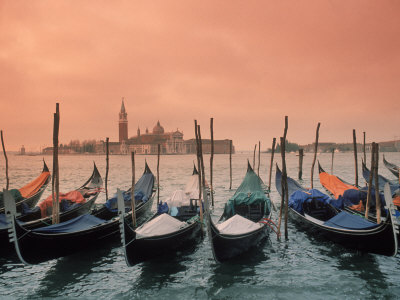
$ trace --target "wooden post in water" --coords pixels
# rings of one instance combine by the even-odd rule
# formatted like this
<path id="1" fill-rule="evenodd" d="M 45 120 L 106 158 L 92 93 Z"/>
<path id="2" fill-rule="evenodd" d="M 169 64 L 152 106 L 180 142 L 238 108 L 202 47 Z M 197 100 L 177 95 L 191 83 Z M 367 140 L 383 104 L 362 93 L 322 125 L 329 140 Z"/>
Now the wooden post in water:
<path id="1" fill-rule="evenodd" d="M 229 155 L 230 172 L 230 183 L 229 188 L 231 191 L 232 187 L 232 140 L 230 140 Z"/>
<path id="2" fill-rule="evenodd" d="M 261 143 L 259 140 L 258 153 L 258 163 L 257 174 L 259 177 L 260 163 L 260 155 L 261 147 Z"/>
<path id="3" fill-rule="evenodd" d="M 196 131 L 198 149 L 199 175 L 199 179 L 201 179 L 199 187 L 200 191 L 201 190 L 206 187 L 205 186 L 205 180 L 204 165 L 202 153 L 202 143 L 201 138 L 200 125 L 197 125 L 197 133 Z M 203 209 L 202 200 L 200 196 L 199 200 L 200 220 L 203 225 Z M 204 199 L 208 196 L 203 194 Z M 199 196 L 203 193 L 199 192 Z"/>
<path id="4" fill-rule="evenodd" d="M 59 224 L 59 182 L 58 159 L 58 146 L 59 124 L 60 119 L 59 112 L 59 103 L 56 103 L 56 113 L 54 113 L 53 139 L 53 163 L 52 186 L 52 200 L 53 204 L 52 213 L 52 224 Z"/>
<path id="5" fill-rule="evenodd" d="M 271 159 L 270 164 L 268 186 L 268 190 L 271 191 L 271 181 L 272 173 L 273 163 L 275 147 L 276 142 L 276 138 L 274 136 L 272 144 Z"/>
<path id="6" fill-rule="evenodd" d="M 353 144 L 354 150 L 355 168 L 355 186 L 358 187 L 358 166 L 357 151 L 356 134 L 356 132 L 354 128 L 353 131 Z"/>
<path id="7" fill-rule="evenodd" d="M 160 202 L 159 197 L 160 192 L 159 179 L 159 168 L 160 156 L 161 148 L 160 144 L 158 144 L 157 161 L 157 209 Z"/>
<path id="8" fill-rule="evenodd" d="M 366 163 L 366 134 L 367 133 L 363 132 L 363 148 L 364 160 L 365 165 Z"/>
<path id="9" fill-rule="evenodd" d="M 319 131 L 320 125 L 320 121 L 317 126 L 316 133 L 316 139 L 315 143 L 314 156 L 311 171 L 311 189 L 313 189 L 313 180 L 314 168 L 317 154 L 318 148 Z"/>
<path id="10" fill-rule="evenodd" d="M 253 160 L 253 172 L 255 169 L 255 157 L 257 146 L 257 145 L 256 143 L 254 147 Z"/>
<path id="11" fill-rule="evenodd" d="M 374 160 L 375 158 L 375 153 L 374 155 L 375 149 L 375 143 L 373 142 L 371 146 L 371 161 L 369 178 L 368 183 L 368 188 L 366 205 L 365 210 L 365 218 L 368 219 L 369 209 L 370 209 L 371 197 L 371 193 L 373 182 L 373 176 L 375 164 Z"/>
<path id="12" fill-rule="evenodd" d="M 106 171 L 105 180 L 105 184 L 106 200 L 108 199 L 108 181 L 109 163 L 109 139 L 107 136 L 106 141 Z"/>
<path id="13" fill-rule="evenodd" d="M 287 175 L 286 171 L 285 150 L 286 138 L 288 127 L 288 118 L 289 117 L 285 116 L 285 124 L 284 133 L 283 137 L 280 138 L 281 145 L 282 167 L 281 193 L 281 204 L 278 225 L 278 231 L 277 229 L 278 235 L 278 239 L 280 239 L 280 230 L 282 218 L 283 210 L 285 210 L 285 236 L 286 240 L 288 238 L 287 225 L 288 202 L 288 196 L 287 179 L 286 181 Z"/>
<path id="14" fill-rule="evenodd" d="M 200 168 L 201 168 L 200 153 L 200 147 L 198 129 L 197 120 L 194 120 L 195 126 L 195 132 L 197 156 L 197 162 L 199 174 L 199 201 L 200 213 L 200 217 L 201 223 L 203 220 L 202 201 L 201 202 L 202 196 L 202 177 L 203 175 Z"/>
<path id="15" fill-rule="evenodd" d="M 300 148 L 299 151 L 299 164 L 298 179 L 301 180 L 302 180 L 302 171 L 303 161 L 304 153 L 304 149 Z"/>
<path id="16" fill-rule="evenodd" d="M 211 202 L 211 203 L 214 208 L 214 201 L 213 182 L 213 168 L 214 150 L 214 143 L 213 124 L 213 118 L 211 118 L 210 121 L 211 142 L 211 147 L 210 166 L 210 184 Z"/>
<path id="17" fill-rule="evenodd" d="M 379 144 L 377 143 L 375 143 L 375 171 L 374 175 L 375 187 L 376 209 L 376 213 L 377 223 L 380 224 L 381 220 L 381 204 L 379 192 L 379 179 L 378 175 L 379 161 Z"/>
<path id="18" fill-rule="evenodd" d="M 2 144 L 3 152 L 5 158 L 6 168 L 5 166 L 6 176 L 6 189 L 7 191 L 9 187 L 9 183 L 8 168 L 8 160 L 5 148 L 3 136 L 3 132 L 1 129 L 1 140 Z"/>
<path id="19" fill-rule="evenodd" d="M 331 164 L 331 175 L 333 175 L 333 171 L 334 161 L 334 156 L 335 150 L 333 147 L 332 149 Z"/>
<path id="20" fill-rule="evenodd" d="M 134 192 L 135 194 L 135 154 L 133 150 L 131 153 L 132 172 L 132 176 L 131 195 L 131 207 L 132 219 L 132 223 L 133 227 L 136 227 L 137 224 L 136 219 L 136 206 Z M 158 176 L 157 177 L 158 179 Z"/>

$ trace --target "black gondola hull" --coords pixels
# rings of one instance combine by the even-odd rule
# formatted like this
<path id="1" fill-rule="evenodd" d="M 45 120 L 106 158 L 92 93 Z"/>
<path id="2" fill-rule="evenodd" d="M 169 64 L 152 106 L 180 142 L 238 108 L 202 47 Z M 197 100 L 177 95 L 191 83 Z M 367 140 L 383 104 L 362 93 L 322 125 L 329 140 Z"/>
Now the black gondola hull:
<path id="1" fill-rule="evenodd" d="M 131 266 L 158 256 L 173 253 L 174 251 L 194 248 L 201 237 L 201 222 L 195 222 L 184 228 L 175 232 L 164 235 L 136 239 L 136 234 L 128 224 L 124 221 L 125 233 L 125 255 L 127 264 Z"/>
<path id="2" fill-rule="evenodd" d="M 245 234 L 235 235 L 229 235 L 221 234 L 210 219 L 209 223 L 211 228 L 212 242 L 214 250 L 214 254 L 217 261 L 222 262 L 226 261 L 242 254 L 246 252 L 251 248 L 256 246 L 264 239 L 269 235 L 269 228 L 266 224 L 259 229 Z"/>
<path id="3" fill-rule="evenodd" d="M 119 221 L 117 217 L 105 223 L 95 226 L 89 229 L 70 233 L 59 233 L 51 234 L 37 233 L 26 229 L 18 224 L 15 224 L 15 231 L 18 242 L 14 242 L 17 253 L 21 261 L 27 264 L 36 264 L 61 257 L 69 255 L 73 253 L 98 246 L 104 247 L 104 245 L 118 240 L 119 228 Z M 153 195 L 146 203 L 140 217 L 137 217 L 138 224 L 143 223 L 146 217 L 146 213 L 148 213 L 152 206 L 154 199 Z M 130 213 L 125 215 L 125 220 L 128 224 L 132 222 L 132 218 Z"/>
<path id="4" fill-rule="evenodd" d="M 290 208 L 289 209 L 289 215 L 292 221 L 294 221 L 298 227 L 313 234 L 316 237 L 322 237 L 344 246 L 344 247 L 361 251 L 389 256 L 393 256 L 397 253 L 396 244 L 396 237 L 393 233 L 393 227 L 390 221 L 383 223 L 374 229 L 366 230 L 343 230 L 325 226 L 311 221 L 305 218 L 304 216 Z"/>

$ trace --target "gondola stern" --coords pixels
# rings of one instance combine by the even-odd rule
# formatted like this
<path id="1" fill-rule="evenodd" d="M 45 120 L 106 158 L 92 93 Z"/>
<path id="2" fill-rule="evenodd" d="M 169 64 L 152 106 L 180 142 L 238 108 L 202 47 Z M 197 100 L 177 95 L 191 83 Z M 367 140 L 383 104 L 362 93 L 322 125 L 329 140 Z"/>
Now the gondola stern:
<path id="1" fill-rule="evenodd" d="M 318 166 L 319 174 L 324 173 L 326 173 L 322 167 L 318 159 Z"/>
<path id="2" fill-rule="evenodd" d="M 43 157 L 43 168 L 42 172 L 50 172 L 48 167 Z"/>
<path id="3" fill-rule="evenodd" d="M 152 172 L 147 163 L 147 161 L 145 158 L 145 168 L 144 173 L 150 173 L 148 174 L 152 173 Z"/>
<path id="4" fill-rule="evenodd" d="M 193 163 L 193 171 L 192 175 L 198 175 L 199 174 L 197 169 L 195 163 Z"/>
<path id="5" fill-rule="evenodd" d="M 389 212 L 390 219 L 393 232 L 394 247 L 392 256 L 396 256 L 398 252 L 398 241 L 397 237 L 399 234 L 399 226 L 396 221 L 395 214 L 395 207 L 393 203 L 393 200 L 389 183 L 386 183 L 384 189 L 384 193 L 386 205 L 386 207 L 385 207 Z"/>
<path id="6" fill-rule="evenodd" d="M 31 265 L 23 258 L 19 245 L 19 239 L 17 235 L 17 231 L 16 227 L 20 225 L 16 221 L 17 214 L 18 216 L 17 212 L 15 202 L 12 195 L 11 194 L 8 190 L 3 189 L 5 212 L 6 217 L 9 224 L 8 226 L 9 242 L 13 244 L 14 244 L 15 249 L 18 257 L 22 263 L 26 265 Z"/>

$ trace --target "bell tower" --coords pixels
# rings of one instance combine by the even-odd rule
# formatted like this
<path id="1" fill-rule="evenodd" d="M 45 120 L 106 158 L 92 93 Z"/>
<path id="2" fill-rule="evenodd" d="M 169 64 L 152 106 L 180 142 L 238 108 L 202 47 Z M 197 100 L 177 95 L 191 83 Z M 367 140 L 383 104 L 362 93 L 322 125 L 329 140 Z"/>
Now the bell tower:
<path id="1" fill-rule="evenodd" d="M 124 102 L 124 98 L 122 98 L 122 101 L 121 110 L 119 114 L 119 142 L 125 141 L 128 140 L 128 125 L 127 114 L 125 108 Z"/>

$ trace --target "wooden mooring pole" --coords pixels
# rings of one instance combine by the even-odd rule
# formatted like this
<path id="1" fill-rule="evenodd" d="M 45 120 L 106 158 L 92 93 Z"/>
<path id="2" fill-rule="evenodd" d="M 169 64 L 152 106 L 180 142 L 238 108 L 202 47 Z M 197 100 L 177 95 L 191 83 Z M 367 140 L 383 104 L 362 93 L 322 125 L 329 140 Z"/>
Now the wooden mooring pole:
<path id="1" fill-rule="evenodd" d="M 3 152 L 5 159 L 5 163 L 6 179 L 6 189 L 7 191 L 9 187 L 9 183 L 8 168 L 8 160 L 5 147 L 4 143 L 3 132 L 1 129 L 1 140 L 2 144 Z"/>
<path id="2" fill-rule="evenodd" d="M 320 125 L 320 121 L 317 126 L 316 133 L 316 139 L 315 143 L 314 156 L 311 171 L 311 189 L 313 189 L 313 180 L 314 168 L 317 154 L 318 148 L 319 131 Z"/>
<path id="3" fill-rule="evenodd" d="M 106 141 L 106 170 L 105 181 L 105 185 L 106 201 L 108 198 L 108 181 L 109 163 L 109 139 L 107 136 Z"/>
<path id="4" fill-rule="evenodd" d="M 255 169 L 255 157 L 257 146 L 257 145 L 256 143 L 254 147 L 253 158 L 253 172 Z"/>
<path id="5" fill-rule="evenodd" d="M 355 168 L 355 185 L 357 188 L 358 184 L 358 166 L 357 151 L 356 134 L 356 132 L 354 128 L 353 130 L 353 146 L 354 150 Z"/>
<path id="6" fill-rule="evenodd" d="M 229 188 L 231 191 L 232 187 L 232 140 L 230 140 L 229 153 L 229 157 L 230 173 L 230 183 Z"/>
<path id="7" fill-rule="evenodd" d="M 283 210 L 285 210 L 285 236 L 286 240 L 288 238 L 287 225 L 288 203 L 288 194 L 286 166 L 285 156 L 285 152 L 286 138 L 288 127 L 288 118 L 289 117 L 285 116 L 285 124 L 284 133 L 283 137 L 280 138 L 281 145 L 282 167 L 281 191 L 281 204 L 279 216 L 278 226 L 277 233 L 278 239 L 280 239 L 280 231 L 282 218 Z"/>
<path id="8" fill-rule="evenodd" d="M 161 146 L 162 145 L 158 144 L 157 161 L 157 209 L 160 202 L 160 191 L 159 174 L 159 168 L 160 158 Z"/>
<path id="9" fill-rule="evenodd" d="M 260 163 L 260 157 L 261 147 L 261 143 L 259 140 L 258 149 L 258 163 L 257 174 L 259 177 Z"/>
<path id="10" fill-rule="evenodd" d="M 135 154 L 133 150 L 131 153 L 132 175 L 132 179 L 131 192 L 131 205 L 132 219 L 132 223 L 133 227 L 136 227 L 137 224 L 136 219 L 136 212 L 135 193 Z M 158 175 L 157 178 L 158 180 Z"/>
<path id="11" fill-rule="evenodd" d="M 332 147 L 331 160 L 331 175 L 333 175 L 334 158 L 335 149 L 333 148 Z"/>
<path id="12" fill-rule="evenodd" d="M 379 161 L 379 144 L 377 143 L 375 143 L 375 171 L 374 175 L 375 187 L 376 213 L 377 223 L 380 224 L 381 222 L 381 204 L 379 190 L 379 179 L 378 175 Z"/>
<path id="13" fill-rule="evenodd" d="M 301 180 L 302 180 L 302 171 L 303 161 L 304 153 L 304 149 L 300 148 L 299 151 L 299 164 L 298 179 Z"/>
<path id="14" fill-rule="evenodd" d="M 59 103 L 56 103 L 56 113 L 54 113 L 53 139 L 53 163 L 52 186 L 52 199 L 53 203 L 52 214 L 52 224 L 59 224 L 59 177 L 58 154 L 58 146 L 59 124 L 60 119 L 59 110 Z"/>
<path id="15" fill-rule="evenodd" d="M 369 212 L 371 201 L 371 192 L 373 183 L 373 179 L 375 164 L 375 143 L 373 142 L 371 146 L 371 161 L 369 178 L 368 183 L 368 188 L 366 205 L 365 210 L 365 218 L 368 219 Z"/>
<path id="16" fill-rule="evenodd" d="M 364 160 L 365 165 L 366 163 L 366 132 L 363 132 L 363 148 Z"/>
<path id="17" fill-rule="evenodd" d="M 273 139 L 271 151 L 271 156 L 269 172 L 268 187 L 269 193 L 271 190 L 271 184 L 272 172 L 274 156 L 276 142 L 276 138 L 274 137 Z"/>
<path id="18" fill-rule="evenodd" d="M 214 200 L 213 181 L 213 168 L 214 150 L 214 143 L 213 124 L 213 118 L 211 118 L 210 121 L 211 142 L 211 147 L 210 166 L 210 184 L 211 202 L 211 203 L 214 208 Z"/>
<path id="19" fill-rule="evenodd" d="M 202 176 L 205 174 L 202 174 L 201 168 L 200 149 L 199 135 L 198 130 L 197 120 L 194 120 L 195 128 L 196 147 L 197 157 L 197 161 L 199 177 L 199 200 L 200 216 L 200 220 L 203 225 L 203 219 L 202 200 Z"/>

